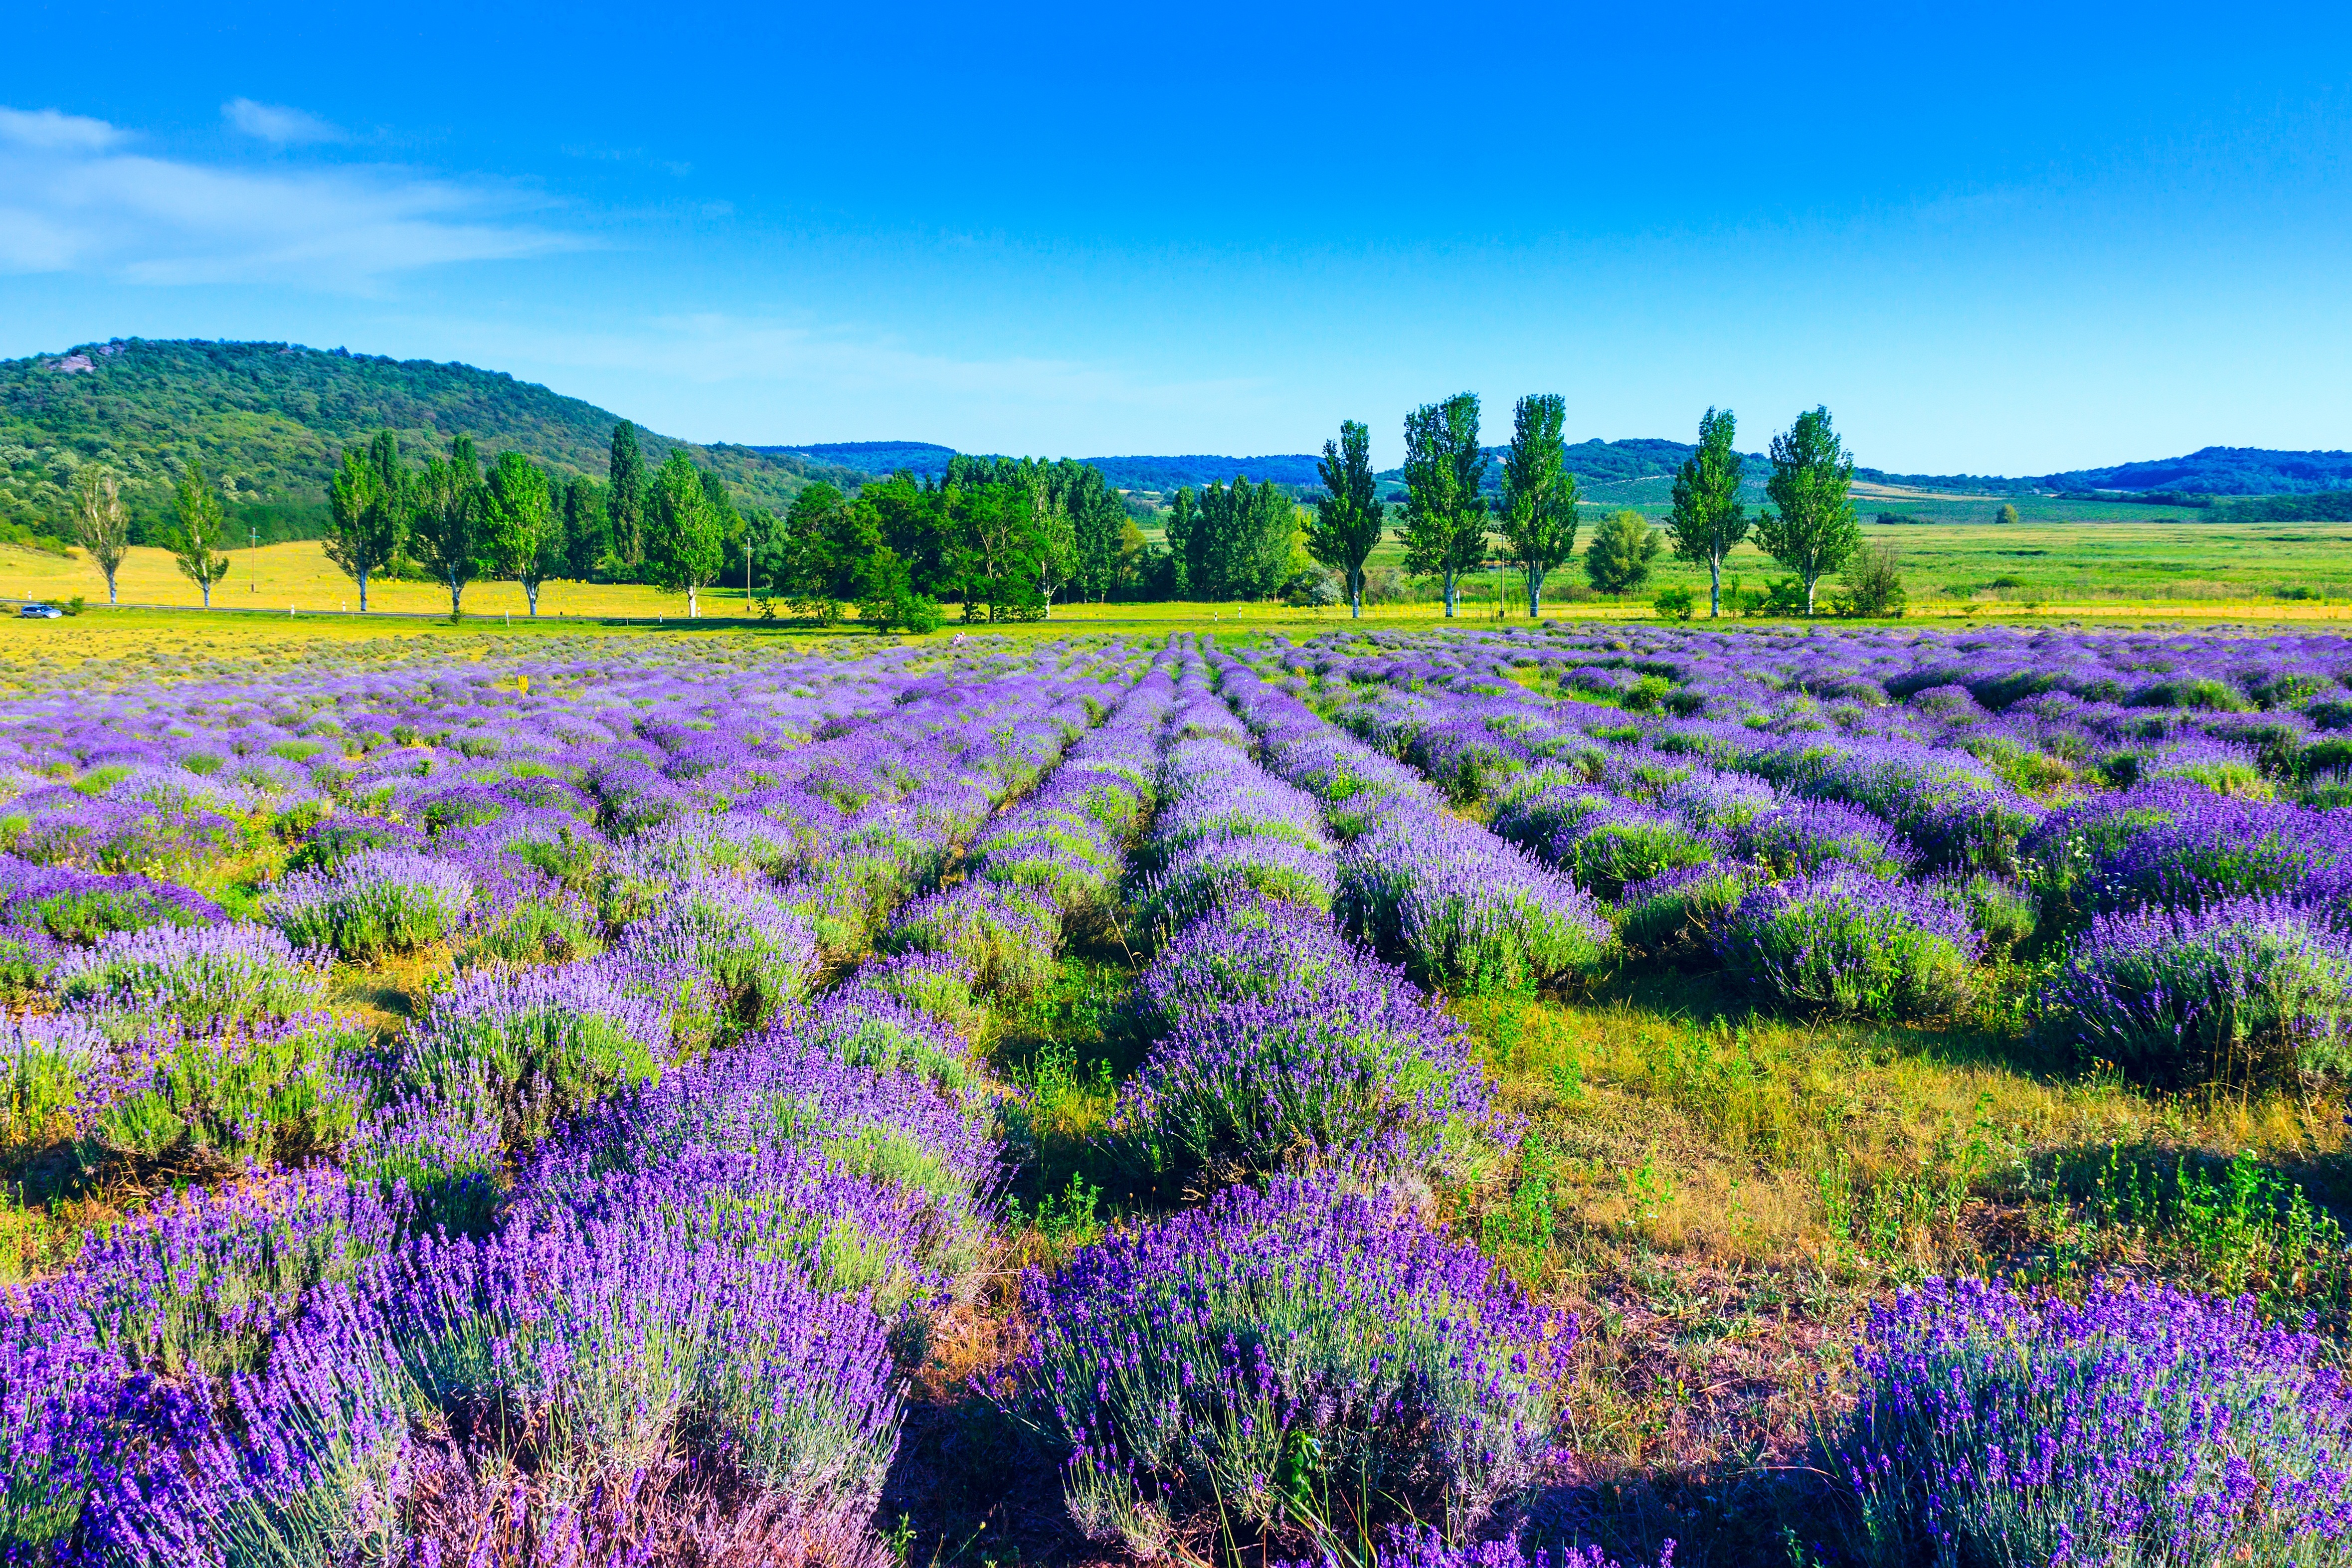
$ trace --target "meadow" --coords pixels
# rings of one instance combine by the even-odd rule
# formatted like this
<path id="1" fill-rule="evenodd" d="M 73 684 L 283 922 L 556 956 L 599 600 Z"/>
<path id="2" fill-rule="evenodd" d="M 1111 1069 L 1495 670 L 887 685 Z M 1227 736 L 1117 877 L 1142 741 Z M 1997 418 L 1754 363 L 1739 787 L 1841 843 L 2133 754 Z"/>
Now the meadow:
<path id="1" fill-rule="evenodd" d="M 1454 624 L 1401 611 L 1362 626 L 1202 608 L 1154 623 L 1063 622 L 908 639 L 782 628 L 531 626 L 122 612 L 0 627 L 0 980 L 10 991 L 10 1094 L 0 1109 L 0 1551 L 9 1562 L 149 1563 L 1316 1562 L 1454 1568 L 2053 1563 L 2315 1564 L 2352 1561 L 2352 1403 L 2339 1377 L 2352 1307 L 2343 1077 L 2352 1065 L 2352 644 L 2311 626 Z"/>

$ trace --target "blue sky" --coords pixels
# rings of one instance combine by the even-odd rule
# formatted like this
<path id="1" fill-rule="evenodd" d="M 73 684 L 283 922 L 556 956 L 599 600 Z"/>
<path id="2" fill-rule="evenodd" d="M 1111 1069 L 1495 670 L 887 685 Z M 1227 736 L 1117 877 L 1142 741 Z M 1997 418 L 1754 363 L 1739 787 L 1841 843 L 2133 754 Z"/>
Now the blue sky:
<path id="1" fill-rule="evenodd" d="M 1862 463 L 1902 471 L 2039 473 L 2227 444 L 2352 447 L 2352 21 L 2344 8 L 2100 6 L 1176 7 L 161 6 L 37 3 L 11 9 L 11 81 L 0 89 L 0 356 L 122 335 L 280 339 L 505 369 L 685 436 L 761 443 L 905 438 L 1035 455 L 1313 450 L 1342 418 L 1365 419 L 1391 463 L 1410 405 L 1469 387 L 1500 434 L 1520 392 L 1562 392 L 1573 436 L 1690 435 L 1707 404 L 1736 408 L 1745 447 L 1825 402 Z"/>

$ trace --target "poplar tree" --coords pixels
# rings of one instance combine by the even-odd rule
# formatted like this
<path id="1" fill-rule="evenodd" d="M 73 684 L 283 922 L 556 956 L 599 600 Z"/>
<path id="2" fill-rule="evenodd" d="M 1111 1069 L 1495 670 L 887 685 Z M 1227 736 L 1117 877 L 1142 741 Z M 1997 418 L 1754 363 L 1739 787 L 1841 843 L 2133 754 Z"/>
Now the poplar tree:
<path id="1" fill-rule="evenodd" d="M 536 618 L 541 582 L 562 571 L 563 560 L 562 517 L 552 501 L 548 476 L 525 455 L 516 452 L 500 453 L 489 470 L 482 498 L 483 553 L 494 575 L 520 581 L 526 593 L 529 616 Z"/>
<path id="2" fill-rule="evenodd" d="M 1307 548 L 1317 561 L 1342 571 L 1354 619 L 1361 616 L 1364 563 L 1381 539 L 1386 509 L 1377 497 L 1377 483 L 1369 453 L 1369 429 L 1364 423 L 1343 420 L 1338 442 L 1327 440 L 1318 466 L 1326 494 L 1307 530 Z"/>
<path id="3" fill-rule="evenodd" d="M 1485 503 L 1481 491 L 1487 459 L 1479 449 L 1479 406 L 1475 393 L 1463 392 L 1437 403 L 1423 405 L 1406 418 L 1405 480 L 1408 489 L 1404 523 L 1399 531 L 1409 572 L 1441 578 L 1445 616 L 1455 615 L 1458 580 L 1463 572 L 1474 570 L 1486 560 Z"/>
<path id="4" fill-rule="evenodd" d="M 1773 471 L 1766 488 L 1775 509 L 1759 517 L 1756 538 L 1765 551 L 1800 578 L 1805 589 L 1805 614 L 1813 615 L 1819 579 L 1840 569 L 1862 546 L 1860 525 L 1849 495 L 1854 465 L 1834 432 L 1825 405 L 1800 415 L 1790 432 L 1774 437 L 1769 450 Z"/>
<path id="5" fill-rule="evenodd" d="M 73 524 L 77 542 L 87 551 L 105 577 L 110 606 L 117 604 L 117 572 L 129 549 L 129 516 L 120 493 L 120 482 L 112 470 L 98 464 L 83 464 L 75 474 Z"/>
<path id="6" fill-rule="evenodd" d="M 1568 469 L 1563 438 L 1564 398 L 1557 393 L 1522 397 L 1516 405 L 1514 436 L 1504 460 L 1498 529 L 1526 575 L 1529 619 L 1540 618 L 1542 589 L 1547 574 L 1573 557 L 1578 535 L 1578 481 Z"/>
<path id="7" fill-rule="evenodd" d="M 364 452 L 348 449 L 330 484 L 331 530 L 322 544 L 328 559 L 355 580 L 361 612 L 368 612 L 371 575 L 385 570 L 398 559 L 407 541 L 410 507 L 407 476 L 399 460 L 397 437 L 391 430 L 381 431 Z"/>
<path id="8" fill-rule="evenodd" d="M 416 560 L 450 591 L 453 620 L 461 616 L 463 590 L 486 572 L 480 465 L 469 435 L 454 439 L 449 458 L 428 457 L 424 474 L 412 489 L 409 531 Z"/>
<path id="9" fill-rule="evenodd" d="M 1710 581 L 1710 618 L 1719 617 L 1723 563 L 1732 549 L 1747 537 L 1751 524 L 1738 497 L 1743 465 L 1734 447 L 1736 423 L 1732 411 L 1709 408 L 1700 421 L 1698 448 L 1683 465 L 1673 485 L 1672 510 L 1664 525 L 1677 558 L 1708 568 Z"/>
<path id="10" fill-rule="evenodd" d="M 698 617 L 698 590 L 714 582 L 724 559 L 723 523 L 705 491 L 701 476 L 682 451 L 674 448 L 650 486 L 646 510 L 646 561 L 659 587 L 687 592 L 688 619 Z"/>
<path id="11" fill-rule="evenodd" d="M 199 587 L 205 609 L 209 609 L 211 590 L 228 574 L 231 563 L 228 557 L 216 551 L 215 545 L 226 530 L 226 509 L 218 494 L 209 486 L 196 454 L 191 449 L 174 496 L 177 524 L 169 544 L 178 570 Z"/>
<path id="12" fill-rule="evenodd" d="M 645 526 L 646 507 L 646 476 L 634 423 L 625 420 L 615 425 L 611 444 L 606 509 L 613 550 L 621 564 L 633 569 L 642 564 L 646 558 Z"/>

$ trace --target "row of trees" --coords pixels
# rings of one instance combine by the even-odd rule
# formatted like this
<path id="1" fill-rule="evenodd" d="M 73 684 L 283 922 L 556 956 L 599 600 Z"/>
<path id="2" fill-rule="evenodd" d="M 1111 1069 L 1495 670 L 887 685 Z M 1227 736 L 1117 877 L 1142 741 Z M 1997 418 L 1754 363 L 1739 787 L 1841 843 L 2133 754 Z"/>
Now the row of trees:
<path id="1" fill-rule="evenodd" d="M 371 579 L 419 574 L 448 589 L 452 616 L 461 614 L 464 590 L 478 580 L 504 580 L 522 585 L 530 615 L 537 615 L 541 586 L 548 580 L 624 573 L 687 594 L 689 618 L 698 614 L 698 592 L 717 581 L 728 560 L 730 541 L 742 538 L 747 525 L 723 485 L 675 449 L 660 468 L 646 472 L 631 426 L 624 423 L 614 433 L 612 483 L 559 479 L 520 452 L 501 452 L 485 466 L 468 436 L 456 437 L 446 456 L 429 455 L 420 471 L 404 461 L 395 434 L 383 431 L 365 448 L 346 450 L 331 482 L 325 552 L 357 585 L 360 609 L 367 611 Z"/>
<path id="2" fill-rule="evenodd" d="M 803 613 L 829 622 L 845 603 L 857 604 L 861 619 L 916 626 L 938 623 L 941 600 L 961 601 L 966 620 L 1013 621 L 1046 618 L 1055 598 L 1067 593 L 1098 601 L 1143 580 L 1149 552 L 1122 497 L 1096 468 L 1077 463 L 957 455 L 934 483 L 902 473 L 866 483 L 853 498 L 827 483 L 811 484 L 795 500 L 777 529 L 758 531 L 749 546 L 747 588 L 772 591 Z M 1239 483 L 1234 491 L 1193 500 L 1184 492 L 1170 526 L 1171 546 L 1186 538 L 1219 560 L 1214 531 L 1195 524 L 1208 511 L 1230 511 L 1233 495 L 1255 494 Z"/>
<path id="3" fill-rule="evenodd" d="M 1416 409 L 1406 417 L 1403 517 L 1396 532 L 1409 572 L 1438 580 L 1447 616 L 1456 614 L 1460 581 L 1493 560 L 1508 561 L 1523 573 L 1529 616 L 1540 615 L 1545 579 L 1575 554 L 1580 525 L 1577 478 L 1566 466 L 1563 398 L 1554 393 L 1519 398 L 1495 499 L 1484 493 L 1488 458 L 1480 444 L 1480 402 L 1467 392 Z M 1806 614 L 1813 614 L 1819 581 L 1849 562 L 1862 548 L 1859 522 L 1849 496 L 1853 469 L 1824 407 L 1806 413 L 1771 444 L 1770 507 L 1751 517 L 1740 497 L 1742 468 L 1732 411 L 1709 409 L 1700 422 L 1698 446 L 1675 477 L 1672 508 L 1661 538 L 1635 511 L 1607 517 L 1587 554 L 1587 573 L 1603 592 L 1638 585 L 1664 548 L 1710 572 L 1710 615 L 1720 615 L 1723 564 L 1732 549 L 1749 537 L 1802 582 Z M 1382 538 L 1385 516 L 1370 461 L 1368 428 L 1350 420 L 1325 447 L 1320 466 L 1326 495 L 1306 533 L 1314 559 L 1341 572 L 1352 612 L 1360 616 L 1365 562 Z"/>

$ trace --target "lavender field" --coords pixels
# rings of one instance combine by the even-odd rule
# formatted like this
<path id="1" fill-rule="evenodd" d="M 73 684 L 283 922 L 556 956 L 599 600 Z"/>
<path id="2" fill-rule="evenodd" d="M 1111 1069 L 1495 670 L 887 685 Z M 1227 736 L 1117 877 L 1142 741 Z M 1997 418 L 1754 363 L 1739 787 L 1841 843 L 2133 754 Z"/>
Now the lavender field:
<path id="1" fill-rule="evenodd" d="M 576 637 L 372 643 L 244 666 L 91 663 L 0 703 L 0 969 L 10 1007 L 0 1174 L 0 1560 L 21 1564 L 982 1564 L 1173 1560 L 1428 1567 L 2352 1563 L 2352 1276 L 2343 1080 L 2352 1068 L 2352 643 L 2296 635 L 1601 628 L 809 643 Z"/>

